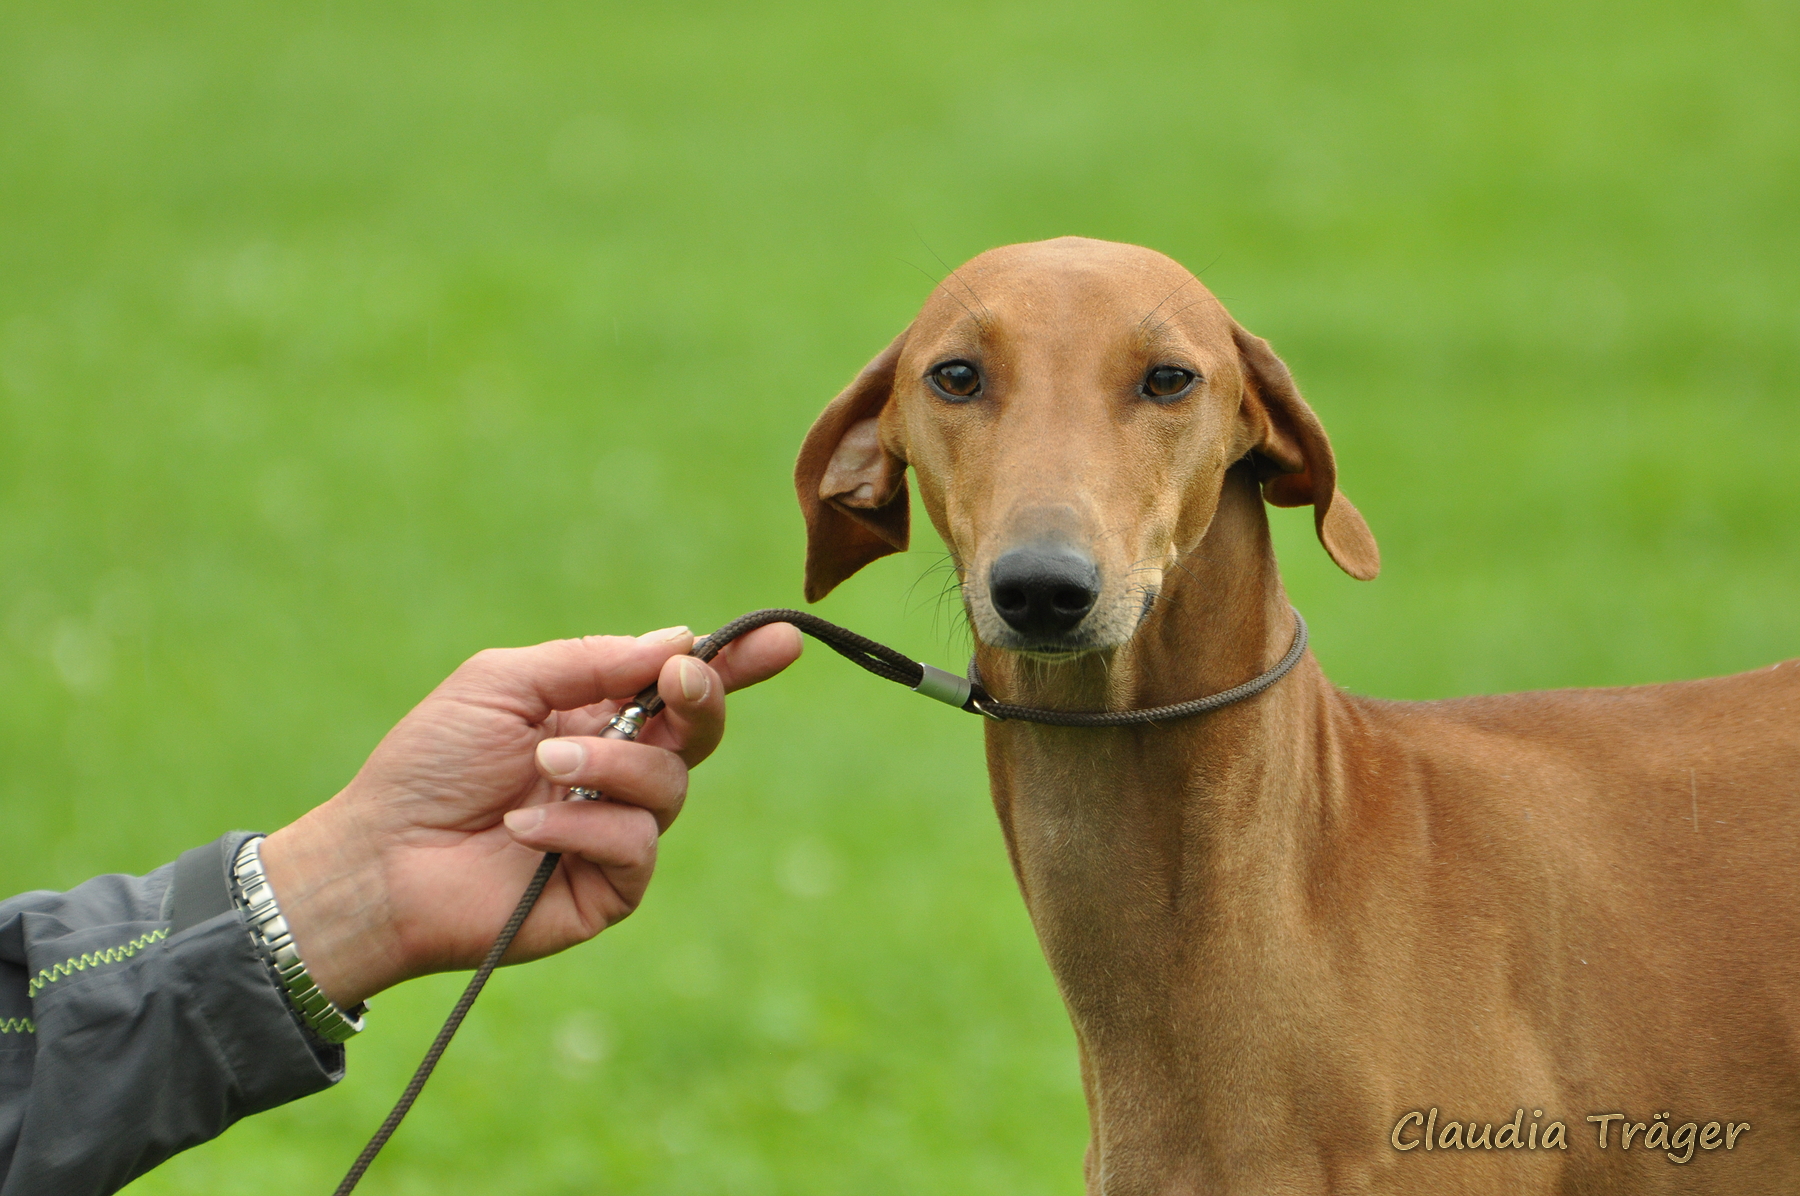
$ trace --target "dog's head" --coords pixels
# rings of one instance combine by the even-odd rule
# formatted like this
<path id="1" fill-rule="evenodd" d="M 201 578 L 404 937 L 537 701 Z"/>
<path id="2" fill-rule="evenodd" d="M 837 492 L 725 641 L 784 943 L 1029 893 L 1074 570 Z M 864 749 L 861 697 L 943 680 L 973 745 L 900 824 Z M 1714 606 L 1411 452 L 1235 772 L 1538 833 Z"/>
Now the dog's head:
<path id="1" fill-rule="evenodd" d="M 1139 247 L 1072 237 L 989 250 L 958 269 L 930 296 L 917 318 L 820 414 L 800 452 L 795 481 L 807 524 L 806 597 L 816 601 L 865 564 L 908 545 L 908 465 L 914 470 L 926 510 L 957 562 L 966 606 L 978 638 L 993 647 L 1056 657 L 1115 647 L 1129 639 L 1163 585 L 1163 574 L 1204 536 L 1216 513 L 1227 468 L 1248 458 L 1270 504 L 1313 507 L 1318 538 L 1335 561 L 1355 578 L 1373 578 L 1379 553 L 1365 522 L 1337 487 L 1333 453 L 1322 426 L 1267 343 L 1243 330 L 1195 277 L 1168 257 Z"/>

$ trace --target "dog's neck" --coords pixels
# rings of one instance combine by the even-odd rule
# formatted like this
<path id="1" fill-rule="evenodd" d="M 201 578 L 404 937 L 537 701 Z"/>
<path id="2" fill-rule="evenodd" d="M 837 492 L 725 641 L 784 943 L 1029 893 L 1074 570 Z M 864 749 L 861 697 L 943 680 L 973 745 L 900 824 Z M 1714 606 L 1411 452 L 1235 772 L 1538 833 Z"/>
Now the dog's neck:
<path id="1" fill-rule="evenodd" d="M 1274 1026 L 1305 1025 L 1309 1014 L 1281 996 L 1307 989 L 1283 943 L 1322 847 L 1319 836 L 1337 800 L 1325 760 L 1342 702 L 1308 654 L 1282 681 L 1254 699 L 1174 724 L 1101 730 L 991 722 L 986 737 L 993 794 L 1020 887 L 1080 1037 L 1097 1152 L 1144 1161 L 1196 1148 L 1194 1117 L 1220 1119 L 1212 1128 L 1229 1135 L 1246 1118 L 1281 1121 L 1281 1094 L 1207 1083 L 1207 1076 L 1238 1070 Z M 1167 576 L 1164 596 L 1128 647 L 1105 659 L 1045 665 L 984 651 L 981 672 L 1006 701 L 1071 708 L 1148 706 L 1194 698 L 1235 686 L 1269 668 L 1290 646 L 1295 626 L 1276 569 L 1261 497 L 1247 467 L 1229 472 L 1218 510 L 1204 537 Z"/>

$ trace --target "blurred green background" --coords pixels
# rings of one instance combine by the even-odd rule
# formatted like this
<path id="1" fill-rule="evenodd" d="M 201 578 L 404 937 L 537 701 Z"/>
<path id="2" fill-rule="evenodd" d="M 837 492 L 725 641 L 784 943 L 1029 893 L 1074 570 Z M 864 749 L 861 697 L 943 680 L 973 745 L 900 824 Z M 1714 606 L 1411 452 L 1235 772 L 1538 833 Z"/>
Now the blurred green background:
<path id="1" fill-rule="evenodd" d="M 273 828 L 337 790 L 391 722 L 478 647 L 725 618 L 798 599 L 802 538 L 787 479 L 793 452 L 816 410 L 907 321 L 944 267 L 995 244 L 1074 232 L 1153 245 L 1199 270 L 1245 324 L 1275 342 L 1335 437 L 1344 484 L 1383 542 L 1385 574 L 1369 586 L 1344 579 L 1311 542 L 1304 511 L 1275 515 L 1287 577 L 1328 671 L 1350 689 L 1396 697 L 1672 679 L 1740 670 L 1800 653 L 1800 12 L 1790 3 L 903 4 L 899 5 L 35 4 L 0 8 L 0 890 L 68 886 L 99 870 L 147 870 L 231 826 Z M 589 946 L 498 978 L 365 1190 L 374 1193 L 1077 1193 L 1085 1126 L 1070 1032 L 1013 888 L 986 795 L 977 725 L 872 681 L 816 647 L 788 677 L 735 701 L 733 737 L 702 772 L 643 912 Z M 383 996 L 340 1088 L 244 1124 L 138 1183 L 140 1193 L 327 1192 L 397 1092 L 461 983 L 441 976 Z M 965 641 L 923 544 L 858 576 L 821 613 L 946 666 Z"/>

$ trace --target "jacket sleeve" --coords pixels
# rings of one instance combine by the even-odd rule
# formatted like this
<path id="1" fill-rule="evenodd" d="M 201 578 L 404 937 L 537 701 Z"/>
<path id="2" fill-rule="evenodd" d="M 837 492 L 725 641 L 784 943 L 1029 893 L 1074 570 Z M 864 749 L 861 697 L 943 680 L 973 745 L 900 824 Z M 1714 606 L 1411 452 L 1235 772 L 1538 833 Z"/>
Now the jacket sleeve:
<path id="1" fill-rule="evenodd" d="M 32 892 L 0 902 L 0 1196 L 109 1194 L 183 1149 L 211 1139 L 240 1118 L 328 1087 L 343 1076 L 344 1050 L 317 1040 L 292 1013 L 252 940 L 231 895 L 227 866 L 248 833 L 233 832 L 143 877 L 103 875 L 64 893 Z"/>

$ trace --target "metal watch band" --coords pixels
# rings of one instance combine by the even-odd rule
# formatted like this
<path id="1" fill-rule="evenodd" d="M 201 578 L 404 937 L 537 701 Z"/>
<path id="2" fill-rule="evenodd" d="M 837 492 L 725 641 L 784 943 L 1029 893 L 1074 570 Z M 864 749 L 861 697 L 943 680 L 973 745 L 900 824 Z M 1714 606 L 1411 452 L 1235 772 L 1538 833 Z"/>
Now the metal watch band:
<path id="1" fill-rule="evenodd" d="M 261 835 L 246 840 L 235 857 L 232 873 L 240 906 L 245 910 L 250 934 L 274 973 L 293 1010 L 321 1040 L 340 1045 L 364 1029 L 365 1001 L 349 1011 L 341 1010 L 320 991 L 307 972 L 267 879 L 260 857 Z"/>

